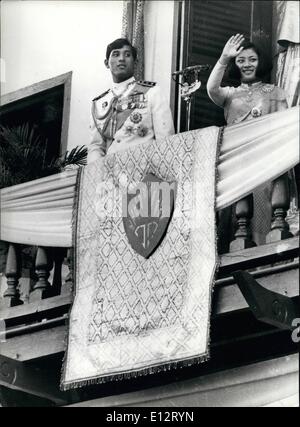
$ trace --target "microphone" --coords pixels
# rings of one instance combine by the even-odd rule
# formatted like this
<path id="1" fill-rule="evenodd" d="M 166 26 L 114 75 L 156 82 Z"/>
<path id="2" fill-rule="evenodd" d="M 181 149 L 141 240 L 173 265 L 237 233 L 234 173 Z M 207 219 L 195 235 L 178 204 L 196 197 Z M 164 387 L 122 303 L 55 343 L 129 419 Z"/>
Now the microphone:
<path id="1" fill-rule="evenodd" d="M 198 72 L 202 71 L 209 70 L 212 68 L 211 65 L 205 64 L 207 65 L 200 65 L 190 66 L 182 70 L 176 71 L 172 73 L 172 76 L 183 75 L 193 72 Z"/>

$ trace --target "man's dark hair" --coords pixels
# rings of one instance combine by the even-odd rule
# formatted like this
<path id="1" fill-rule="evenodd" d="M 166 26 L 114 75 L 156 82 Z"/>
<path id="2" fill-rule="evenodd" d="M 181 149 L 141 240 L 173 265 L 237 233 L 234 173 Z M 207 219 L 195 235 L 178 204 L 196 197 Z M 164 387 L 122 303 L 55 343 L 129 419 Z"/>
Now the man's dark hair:
<path id="1" fill-rule="evenodd" d="M 269 75 L 272 69 L 272 62 L 269 56 L 264 51 L 264 54 L 259 47 L 253 43 L 249 41 L 244 41 L 241 45 L 243 48 L 243 50 L 250 49 L 254 50 L 258 56 L 258 66 L 256 72 L 256 76 L 264 80 L 269 78 Z M 235 58 L 231 58 L 228 68 L 228 78 L 236 80 L 240 80 L 241 78 L 240 70 L 235 63 Z"/>
<path id="2" fill-rule="evenodd" d="M 114 41 L 107 46 L 106 55 L 106 59 L 108 60 L 112 51 L 116 49 L 120 49 L 125 46 L 129 46 L 131 49 L 134 60 L 136 60 L 137 56 L 137 49 L 130 43 L 128 39 L 124 38 L 119 38 Z"/>

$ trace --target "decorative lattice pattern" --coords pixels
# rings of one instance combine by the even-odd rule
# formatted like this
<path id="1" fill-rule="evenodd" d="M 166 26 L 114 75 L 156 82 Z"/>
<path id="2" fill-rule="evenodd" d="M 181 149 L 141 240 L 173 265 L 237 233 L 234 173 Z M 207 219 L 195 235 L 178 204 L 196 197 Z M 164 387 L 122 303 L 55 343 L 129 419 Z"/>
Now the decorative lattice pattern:
<path id="1" fill-rule="evenodd" d="M 85 167 L 81 183 L 77 240 L 76 296 L 71 315 L 70 332 L 65 374 L 65 384 L 131 373 L 174 362 L 206 357 L 208 353 L 208 335 L 211 291 L 216 262 L 215 233 L 215 174 L 218 128 L 213 127 L 173 136 L 159 143 L 142 144 L 134 149 L 120 152 Z M 137 185 L 149 171 L 167 181 L 177 180 L 177 194 L 174 213 L 163 241 L 149 259 L 143 258 L 134 251 L 128 242 L 121 216 L 99 215 L 99 207 L 111 202 L 118 207 L 122 201 L 117 192 L 126 177 L 128 185 Z M 106 187 L 102 185 L 109 182 L 114 184 Z"/>

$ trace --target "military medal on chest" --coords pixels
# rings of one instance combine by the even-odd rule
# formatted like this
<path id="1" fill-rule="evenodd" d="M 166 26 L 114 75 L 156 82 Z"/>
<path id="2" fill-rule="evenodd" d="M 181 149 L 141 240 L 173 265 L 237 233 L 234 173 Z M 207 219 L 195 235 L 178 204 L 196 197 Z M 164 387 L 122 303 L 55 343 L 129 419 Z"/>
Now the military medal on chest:
<path id="1" fill-rule="evenodd" d="M 129 116 L 129 122 L 124 128 L 124 132 L 126 136 L 138 135 L 140 137 L 144 137 L 148 132 L 148 128 L 142 124 L 143 118 L 143 114 L 137 110 L 146 108 L 147 104 L 147 101 L 144 93 L 133 93 L 119 101 L 118 110 L 124 112 L 132 110 Z"/>
<path id="2" fill-rule="evenodd" d="M 134 111 L 130 116 L 130 121 L 135 124 L 137 124 L 141 122 L 142 121 L 142 117 L 141 113 L 137 112 Z"/>
<path id="3" fill-rule="evenodd" d="M 124 98 L 119 100 L 118 106 L 118 110 L 120 111 L 124 111 L 129 109 L 131 110 L 138 109 L 142 109 L 147 107 L 147 100 L 145 99 L 145 95 L 142 93 L 133 93 Z"/>

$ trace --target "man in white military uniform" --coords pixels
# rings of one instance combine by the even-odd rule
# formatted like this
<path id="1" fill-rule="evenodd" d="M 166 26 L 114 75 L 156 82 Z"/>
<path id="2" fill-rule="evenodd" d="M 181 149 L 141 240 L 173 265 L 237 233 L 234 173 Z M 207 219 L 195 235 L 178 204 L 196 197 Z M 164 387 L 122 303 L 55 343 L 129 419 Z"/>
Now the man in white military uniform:
<path id="1" fill-rule="evenodd" d="M 156 83 L 141 81 L 137 82 L 133 76 L 135 63 L 137 56 L 136 50 L 127 39 L 118 39 L 107 46 L 105 65 L 111 71 L 113 82 L 112 87 L 107 91 L 94 99 L 92 105 L 91 130 L 92 137 L 88 150 L 88 164 L 103 156 L 134 146 L 142 142 L 162 139 L 167 136 L 174 134 L 174 127 L 171 112 L 168 104 Z"/>

